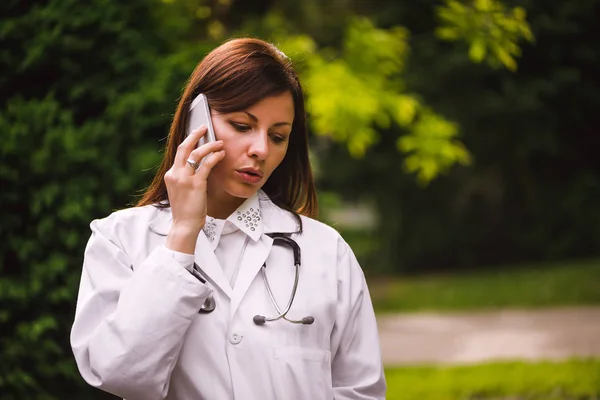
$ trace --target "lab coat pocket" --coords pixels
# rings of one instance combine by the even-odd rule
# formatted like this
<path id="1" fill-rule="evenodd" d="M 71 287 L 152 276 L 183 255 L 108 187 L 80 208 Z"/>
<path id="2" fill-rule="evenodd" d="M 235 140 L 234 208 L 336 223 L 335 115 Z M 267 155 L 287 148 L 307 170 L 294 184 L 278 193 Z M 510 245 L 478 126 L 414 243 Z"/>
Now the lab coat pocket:
<path id="1" fill-rule="evenodd" d="M 275 366 L 276 370 L 276 375 L 280 378 L 277 383 L 279 394 L 277 398 L 296 399 L 333 399 L 331 372 L 331 353 L 326 350 L 293 346 L 275 346 L 273 350 L 273 355 L 276 360 Z"/>

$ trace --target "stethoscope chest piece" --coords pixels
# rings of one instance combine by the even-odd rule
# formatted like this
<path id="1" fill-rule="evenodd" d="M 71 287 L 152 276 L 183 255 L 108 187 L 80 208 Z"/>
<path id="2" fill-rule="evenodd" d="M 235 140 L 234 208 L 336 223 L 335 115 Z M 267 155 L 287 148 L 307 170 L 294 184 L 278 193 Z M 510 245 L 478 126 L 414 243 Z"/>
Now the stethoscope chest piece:
<path id="1" fill-rule="evenodd" d="M 204 303 L 202 305 L 199 311 L 199 313 L 210 313 L 214 311 L 216 307 L 216 303 L 213 295 L 209 295 L 206 299 Z"/>

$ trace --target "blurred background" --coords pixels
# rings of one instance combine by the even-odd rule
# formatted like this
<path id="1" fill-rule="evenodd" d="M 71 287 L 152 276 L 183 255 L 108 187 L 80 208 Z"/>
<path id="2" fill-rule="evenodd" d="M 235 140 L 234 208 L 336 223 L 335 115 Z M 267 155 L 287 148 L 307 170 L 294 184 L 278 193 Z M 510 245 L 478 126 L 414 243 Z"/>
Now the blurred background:
<path id="1" fill-rule="evenodd" d="M 600 28 L 600 0 L 303 0 L 132 0 L 119 2 L 107 0 L 3 0 L 0 5 L 0 208 L 0 399 L 99 399 L 111 397 L 87 387 L 79 375 L 68 344 L 89 222 L 132 204 L 155 172 L 180 92 L 193 68 L 207 52 L 230 37 L 253 36 L 274 42 L 294 61 L 304 84 L 310 123 L 312 158 L 317 177 L 322 219 L 340 231 L 353 248 L 366 273 L 380 324 L 390 399 L 600 399 L 600 225 Z"/>

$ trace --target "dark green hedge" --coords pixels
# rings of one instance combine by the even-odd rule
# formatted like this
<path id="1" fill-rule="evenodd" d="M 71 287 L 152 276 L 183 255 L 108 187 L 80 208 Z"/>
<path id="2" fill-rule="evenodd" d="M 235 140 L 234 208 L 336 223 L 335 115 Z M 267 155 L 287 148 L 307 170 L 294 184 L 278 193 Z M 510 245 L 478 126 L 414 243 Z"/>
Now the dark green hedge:
<path id="1" fill-rule="evenodd" d="M 144 187 L 159 159 L 160 140 L 166 136 L 169 122 L 186 75 L 203 54 L 202 49 L 175 54 L 155 16 L 161 13 L 159 2 L 137 0 L 124 2 L 63 0 L 30 2 L 1 1 L 0 44 L 0 166 L 2 219 L 0 232 L 0 399 L 91 398 L 93 391 L 80 379 L 68 343 L 81 269 L 83 250 L 89 235 L 89 222 L 133 201 L 132 194 Z"/>

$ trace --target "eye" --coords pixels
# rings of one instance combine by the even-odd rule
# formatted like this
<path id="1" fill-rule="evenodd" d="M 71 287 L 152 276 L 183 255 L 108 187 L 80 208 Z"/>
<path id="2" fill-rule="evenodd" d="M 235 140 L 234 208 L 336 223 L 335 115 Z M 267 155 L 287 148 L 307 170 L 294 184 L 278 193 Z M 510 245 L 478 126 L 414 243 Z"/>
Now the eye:
<path id="1" fill-rule="evenodd" d="M 275 134 L 273 134 L 271 135 L 271 139 L 275 144 L 279 144 L 284 142 L 287 140 L 287 136 L 283 135 Z"/>
<path id="2" fill-rule="evenodd" d="M 250 126 L 242 123 L 232 122 L 231 120 L 230 124 L 236 131 L 241 132 L 246 132 L 250 130 L 251 129 Z"/>

